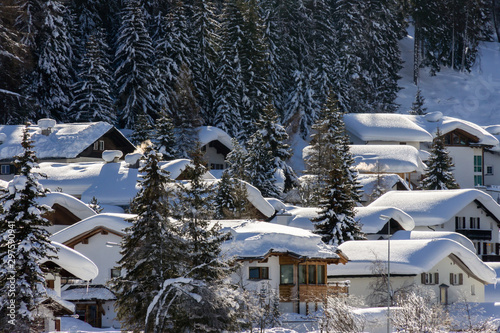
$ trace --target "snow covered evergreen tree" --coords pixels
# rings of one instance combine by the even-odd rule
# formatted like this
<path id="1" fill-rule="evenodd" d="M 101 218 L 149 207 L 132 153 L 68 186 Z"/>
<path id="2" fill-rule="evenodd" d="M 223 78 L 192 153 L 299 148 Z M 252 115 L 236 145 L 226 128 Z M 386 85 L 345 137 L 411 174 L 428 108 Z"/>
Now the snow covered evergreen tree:
<path id="1" fill-rule="evenodd" d="M 247 206 L 248 208 L 247 191 L 245 185 L 239 180 L 230 177 L 229 172 L 225 169 L 217 186 L 217 192 L 215 198 L 215 211 L 216 209 L 215 217 L 221 219 L 238 218 L 242 218 L 245 213 Z"/>
<path id="2" fill-rule="evenodd" d="M 427 108 L 423 107 L 425 100 L 426 99 L 422 96 L 420 88 L 419 90 L 418 88 L 415 98 L 414 102 L 412 104 L 411 111 L 410 109 L 409 114 L 416 115 L 424 115 L 428 112 L 426 112 Z"/>
<path id="3" fill-rule="evenodd" d="M 325 185 L 319 204 L 320 209 L 319 216 L 313 220 L 317 234 L 321 235 L 325 243 L 338 245 L 348 240 L 364 239 L 359 222 L 355 220 L 354 208 L 359 201 L 359 185 L 357 181 L 357 172 L 353 169 L 354 160 L 349 149 L 349 140 L 345 131 L 345 126 L 342 118 L 343 114 L 339 111 L 335 97 L 331 93 L 317 123 L 327 129 L 326 133 L 321 134 L 322 138 L 315 138 L 316 142 L 312 149 L 312 158 L 318 166 L 318 172 L 326 171 L 326 175 L 317 174 L 324 179 Z M 327 164 L 321 164 L 323 157 Z"/>
<path id="4" fill-rule="evenodd" d="M 27 124 L 23 132 L 22 145 L 25 153 L 16 157 L 15 162 L 19 172 L 9 184 L 6 190 L 0 191 L 0 260 L 2 264 L 0 270 L 0 325 L 6 332 L 19 333 L 31 332 L 30 326 L 34 324 L 37 316 L 35 309 L 46 295 L 46 291 L 44 275 L 39 263 L 42 259 L 55 257 L 56 249 L 50 244 L 49 233 L 44 227 L 50 226 L 50 222 L 42 216 L 51 209 L 47 206 L 38 204 L 37 200 L 45 195 L 45 190 L 38 181 L 41 175 L 33 170 L 38 166 L 29 132 L 29 128 Z M 8 315 L 14 313 L 14 318 Z"/>
<path id="5" fill-rule="evenodd" d="M 89 36 L 86 45 L 86 53 L 80 65 L 80 69 L 78 74 L 79 80 L 72 86 L 73 96 L 73 101 L 70 106 L 69 117 L 71 121 L 81 122 L 105 121 L 113 125 L 116 120 L 116 116 L 114 112 L 113 105 L 110 66 L 107 54 L 107 46 L 104 32 L 100 29 L 96 34 Z"/>
<path id="6" fill-rule="evenodd" d="M 440 190 L 455 189 L 459 187 L 454 178 L 452 170 L 454 165 L 448 151 L 447 151 L 444 143 L 444 139 L 438 127 L 431 149 L 431 156 L 427 164 L 428 168 L 423 176 L 422 184 L 422 188 L 426 190 Z"/>
<path id="7" fill-rule="evenodd" d="M 31 82 L 28 88 L 27 96 L 33 101 L 36 118 L 44 118 L 48 117 L 61 121 L 66 121 L 68 109 L 71 98 L 70 87 L 73 82 L 71 75 L 72 61 L 73 56 L 68 31 L 67 22 L 65 21 L 66 13 L 66 8 L 60 1 L 50 0 L 43 3 L 42 8 L 43 18 L 43 22 L 38 35 L 37 65 L 34 71 L 31 75 Z"/>
<path id="8" fill-rule="evenodd" d="M 163 160 L 171 160 L 175 159 L 176 153 L 175 149 L 176 143 L 176 139 L 174 135 L 174 127 L 171 119 L 165 111 L 162 116 L 156 121 L 155 126 L 155 150 L 162 154 Z"/>
<path id="9" fill-rule="evenodd" d="M 247 152 L 245 148 L 240 144 L 236 138 L 233 138 L 232 141 L 233 148 L 231 152 L 229 152 L 226 158 L 228 165 L 227 172 L 231 178 L 236 178 L 247 181 L 246 174 L 245 160 L 247 157 Z"/>
<path id="10" fill-rule="evenodd" d="M 152 126 L 148 116 L 144 114 L 139 114 L 136 118 L 134 125 L 134 131 L 131 136 L 131 140 L 135 145 L 139 145 L 144 142 L 152 139 L 153 126 Z"/>
<path id="11" fill-rule="evenodd" d="M 176 221 L 171 218 L 172 211 L 171 204 L 173 197 L 172 190 L 168 184 L 172 182 L 168 173 L 160 168 L 158 164 L 162 157 L 149 145 L 143 157 L 145 164 L 139 171 L 144 174 L 140 181 L 140 189 L 131 204 L 131 211 L 138 215 L 132 221 L 132 226 L 128 228 L 126 235 L 122 238 L 122 257 L 118 263 L 122 273 L 120 277 L 114 278 L 111 282 L 111 286 L 117 297 L 116 303 L 117 315 L 125 328 L 136 330 L 144 329 L 148 332 L 162 332 L 157 330 L 158 324 L 154 319 L 154 315 L 161 315 L 162 308 L 149 306 L 160 292 L 164 280 L 181 275 L 182 266 L 179 264 L 187 249 Z"/>
<path id="12" fill-rule="evenodd" d="M 143 7 L 139 0 L 127 0 L 121 14 L 121 24 L 117 38 L 117 47 L 115 55 L 115 63 L 116 69 L 114 75 L 117 87 L 116 100 L 116 107 L 118 114 L 120 124 L 126 128 L 132 128 L 138 114 L 146 114 L 153 120 L 157 118 L 158 112 L 160 106 L 158 102 L 160 95 L 157 89 L 157 82 L 154 70 L 154 51 L 151 38 L 146 28 L 146 24 L 143 13 Z"/>

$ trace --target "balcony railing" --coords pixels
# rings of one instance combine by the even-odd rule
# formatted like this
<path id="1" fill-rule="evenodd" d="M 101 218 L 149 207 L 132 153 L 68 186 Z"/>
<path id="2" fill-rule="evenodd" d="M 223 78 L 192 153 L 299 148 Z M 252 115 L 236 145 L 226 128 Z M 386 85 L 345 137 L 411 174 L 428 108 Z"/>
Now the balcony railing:
<path id="1" fill-rule="evenodd" d="M 472 240 L 491 240 L 492 238 L 492 231 L 490 230 L 470 229 L 457 229 L 456 232 L 461 234 Z"/>

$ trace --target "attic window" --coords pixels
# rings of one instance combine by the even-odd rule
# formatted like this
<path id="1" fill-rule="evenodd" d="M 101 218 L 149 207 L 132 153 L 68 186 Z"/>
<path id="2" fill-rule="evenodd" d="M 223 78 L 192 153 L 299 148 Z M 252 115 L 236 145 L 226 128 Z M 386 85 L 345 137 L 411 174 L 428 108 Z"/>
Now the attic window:
<path id="1" fill-rule="evenodd" d="M 95 142 L 94 141 L 93 150 L 98 151 L 104 151 L 105 149 L 105 144 L 104 140 L 99 140 Z"/>

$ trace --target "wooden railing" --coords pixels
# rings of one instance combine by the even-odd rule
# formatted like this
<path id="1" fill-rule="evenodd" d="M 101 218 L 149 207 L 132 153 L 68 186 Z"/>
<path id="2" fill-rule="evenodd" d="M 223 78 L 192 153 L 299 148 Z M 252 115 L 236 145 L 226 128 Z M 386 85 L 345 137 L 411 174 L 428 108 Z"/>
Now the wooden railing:
<path id="1" fill-rule="evenodd" d="M 288 302 L 300 300 L 300 302 L 312 302 L 320 300 L 324 300 L 326 297 L 339 296 L 347 296 L 349 293 L 349 285 L 344 282 L 331 282 L 331 283 L 320 285 L 312 285 L 302 284 L 297 287 L 296 285 L 280 285 L 280 302 Z"/>

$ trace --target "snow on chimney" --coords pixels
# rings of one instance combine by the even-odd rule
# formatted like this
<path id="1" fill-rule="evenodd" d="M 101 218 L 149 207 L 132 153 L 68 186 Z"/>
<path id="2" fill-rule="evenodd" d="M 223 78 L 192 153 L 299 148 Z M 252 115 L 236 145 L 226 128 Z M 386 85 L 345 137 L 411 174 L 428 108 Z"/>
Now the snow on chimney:
<path id="1" fill-rule="evenodd" d="M 103 150 L 102 156 L 103 160 L 107 163 L 117 163 L 122 156 L 123 156 L 123 152 L 119 150 L 105 150 L 104 152 Z"/>
<path id="2" fill-rule="evenodd" d="M 125 156 L 125 161 L 129 166 L 129 168 L 132 168 L 137 169 L 139 166 L 139 161 L 140 159 L 143 155 L 140 153 L 130 153 Z"/>
<path id="3" fill-rule="evenodd" d="M 43 135 L 47 136 L 51 134 L 52 130 L 52 128 L 56 125 L 56 121 L 53 119 L 48 118 L 45 118 L 38 120 L 37 124 L 39 128 L 40 128 Z"/>

